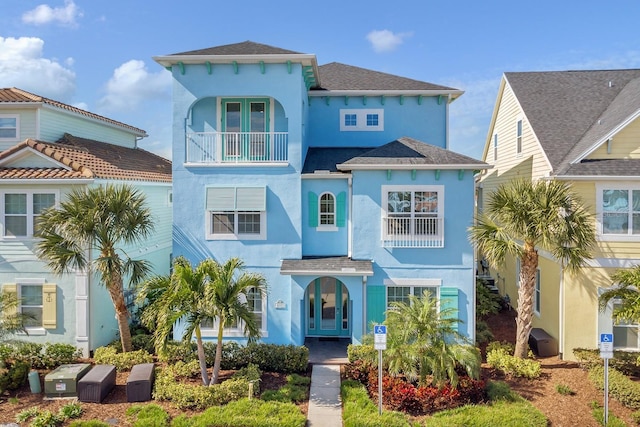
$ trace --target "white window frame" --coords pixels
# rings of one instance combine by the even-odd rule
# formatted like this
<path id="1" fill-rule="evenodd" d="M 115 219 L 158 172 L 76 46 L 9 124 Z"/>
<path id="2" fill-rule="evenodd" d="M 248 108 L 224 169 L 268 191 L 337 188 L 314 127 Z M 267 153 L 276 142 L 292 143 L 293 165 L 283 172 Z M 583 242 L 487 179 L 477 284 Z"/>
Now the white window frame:
<path id="1" fill-rule="evenodd" d="M 261 337 L 268 337 L 267 318 L 268 297 L 266 292 L 261 295 L 261 312 L 255 311 L 253 312 L 254 314 L 261 313 Z M 243 322 L 239 322 L 235 326 L 229 327 L 223 329 L 223 337 L 246 337 L 244 333 L 244 326 Z M 203 337 L 217 337 L 218 327 L 218 323 L 217 319 L 209 326 L 201 326 L 201 332 Z M 240 296 L 244 301 L 244 294 Z"/>
<path id="2" fill-rule="evenodd" d="M 440 239 L 444 242 L 444 228 L 443 221 L 445 217 L 444 206 L 445 187 L 442 185 L 382 185 L 382 204 L 382 216 L 387 219 L 391 217 L 388 210 L 388 197 L 390 192 L 412 192 L 411 203 L 412 203 L 408 218 L 413 231 L 407 235 L 416 240 L 435 240 Z M 437 193 L 437 211 L 434 216 L 417 216 L 414 209 L 415 197 L 415 192 L 432 192 Z M 419 218 L 436 218 L 436 233 L 431 234 L 427 233 L 415 233 L 415 220 Z M 391 240 L 398 235 L 388 232 L 388 228 L 383 220 L 382 241 Z"/>
<path id="3" fill-rule="evenodd" d="M 16 141 L 20 140 L 20 116 L 15 114 L 0 114 L 0 119 L 14 119 L 15 121 L 15 136 L 11 137 L 4 137 L 0 136 L 0 141 Z M 1 128 L 4 129 L 12 129 L 9 127 L 4 127 L 6 128 Z"/>
<path id="4" fill-rule="evenodd" d="M 322 192 L 318 197 L 318 225 L 316 228 L 317 231 L 338 231 L 337 222 L 337 198 L 333 193 L 329 192 Z M 323 205 L 322 200 L 323 196 L 331 196 L 333 200 L 333 213 L 323 213 L 322 210 Z M 332 215 L 333 219 L 333 223 L 322 224 L 323 215 Z"/>
<path id="5" fill-rule="evenodd" d="M 28 190 L 16 188 L 17 189 L 6 189 L 0 192 L 0 226 L 1 230 L 0 235 L 0 239 L 30 239 L 34 238 L 34 228 L 35 218 L 40 215 L 34 214 L 34 209 L 33 196 L 46 194 L 54 196 L 54 203 L 51 207 L 57 207 L 59 202 L 59 191 L 55 190 Z M 7 216 L 22 216 L 26 217 L 26 234 L 16 236 L 10 235 L 6 235 L 6 220 Z M 26 199 L 26 212 L 23 214 L 7 214 L 5 199 L 6 195 L 25 195 Z"/>
<path id="6" fill-rule="evenodd" d="M 522 118 L 519 118 L 516 122 L 516 154 L 519 158 L 522 154 L 522 150 L 523 128 L 523 122 Z"/>
<path id="7" fill-rule="evenodd" d="M 421 293 L 416 295 L 416 288 L 430 288 L 434 289 L 438 304 L 437 308 L 439 313 L 440 295 L 440 291 L 442 284 L 442 279 L 426 278 L 422 279 L 417 278 L 413 279 L 384 279 L 383 283 L 385 286 L 385 306 L 387 309 L 391 308 L 389 300 L 389 288 L 408 288 L 409 290 L 408 294 L 420 297 Z"/>
<path id="8" fill-rule="evenodd" d="M 22 304 L 22 286 L 38 286 L 40 289 L 40 295 L 42 295 L 43 287 L 46 282 L 45 278 L 25 278 L 23 279 L 16 279 L 17 295 L 19 303 L 18 310 L 19 314 L 23 312 L 23 307 L 31 307 L 31 306 Z M 25 326 L 26 335 L 45 335 L 46 331 L 42 323 L 38 326 Z M 39 307 L 41 310 L 41 319 L 44 313 L 44 300 Z M 32 307 L 38 307 L 37 305 Z"/>
<path id="9" fill-rule="evenodd" d="M 612 329 L 611 330 L 614 335 L 614 350 L 636 351 L 640 350 L 640 323 L 624 322 L 617 323 L 614 319 L 610 317 Z M 635 329 L 637 337 L 637 342 L 635 347 L 623 347 L 615 345 L 615 332 L 616 328 L 621 329 Z M 621 300 L 614 300 L 612 305 L 612 309 L 611 314 L 612 314 L 617 305 L 621 303 Z"/>
<path id="10" fill-rule="evenodd" d="M 539 317 L 541 313 L 541 273 L 540 269 L 536 269 L 534 288 L 533 303 L 534 313 Z"/>
<path id="11" fill-rule="evenodd" d="M 340 109 L 340 131 L 384 131 L 384 109 Z M 348 115 L 356 115 L 356 125 L 346 125 L 345 120 Z M 369 115 L 377 115 L 377 125 L 368 125 L 368 120 L 367 119 Z"/>
<path id="12" fill-rule="evenodd" d="M 494 161 L 497 161 L 498 159 L 498 135 L 496 132 L 493 136 L 493 153 Z"/>
<path id="13" fill-rule="evenodd" d="M 231 187 L 213 186 L 207 187 L 206 192 L 210 188 L 222 188 L 233 189 L 237 193 L 237 189 L 248 188 L 261 188 L 265 190 L 264 199 L 264 206 L 259 209 L 253 210 L 238 208 L 238 197 L 235 193 L 231 202 L 232 207 L 225 209 L 210 209 L 206 207 L 205 223 L 206 237 L 207 240 L 266 240 L 267 236 L 266 225 L 266 187 L 240 187 Z M 241 215 L 259 215 L 259 221 L 260 233 L 239 233 L 239 220 Z M 233 231 L 228 233 L 222 233 L 218 232 L 214 233 L 214 219 L 216 215 L 228 215 L 233 217 Z"/>
<path id="14" fill-rule="evenodd" d="M 598 240 L 603 241 L 621 241 L 640 242 L 640 233 L 633 234 L 633 216 L 634 212 L 640 216 L 640 211 L 633 211 L 633 192 L 636 191 L 640 192 L 640 184 L 631 184 L 627 182 L 613 181 L 608 183 L 600 183 L 596 185 L 596 235 Z M 627 219 L 627 229 L 626 233 L 604 233 L 604 223 L 603 219 L 604 215 L 603 203 L 604 199 L 603 194 L 604 190 L 616 190 L 627 191 L 629 196 L 628 200 Z"/>

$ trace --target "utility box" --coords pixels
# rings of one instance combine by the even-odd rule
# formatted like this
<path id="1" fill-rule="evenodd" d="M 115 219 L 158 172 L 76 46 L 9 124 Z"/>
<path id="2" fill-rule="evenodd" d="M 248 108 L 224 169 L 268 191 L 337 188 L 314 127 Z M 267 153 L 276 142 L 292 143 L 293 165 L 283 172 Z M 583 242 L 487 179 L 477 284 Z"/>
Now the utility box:
<path id="1" fill-rule="evenodd" d="M 130 402 L 142 402 L 151 400 L 154 380 L 155 380 L 155 367 L 154 363 L 146 363 L 134 365 L 127 379 L 126 387 L 127 401 Z"/>
<path id="2" fill-rule="evenodd" d="M 558 355 L 558 349 L 556 340 L 547 333 L 544 329 L 540 328 L 533 328 L 530 333 L 528 343 L 530 348 L 540 357 L 547 357 L 554 356 Z"/>
<path id="3" fill-rule="evenodd" d="M 116 369 L 114 365 L 96 365 L 85 375 L 78 381 L 78 400 L 82 402 L 88 402 L 101 403 L 103 400 L 115 386 L 116 380 Z"/>
<path id="4" fill-rule="evenodd" d="M 90 364 L 80 363 L 82 364 L 69 364 L 60 366 L 45 376 L 44 384 L 45 398 L 77 397 L 77 383 L 91 368 Z"/>

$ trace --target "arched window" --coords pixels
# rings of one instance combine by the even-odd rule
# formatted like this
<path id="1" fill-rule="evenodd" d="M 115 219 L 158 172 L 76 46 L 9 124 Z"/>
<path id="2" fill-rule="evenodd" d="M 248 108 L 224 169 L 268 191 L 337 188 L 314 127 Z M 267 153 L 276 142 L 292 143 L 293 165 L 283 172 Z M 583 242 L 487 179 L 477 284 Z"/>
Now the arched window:
<path id="1" fill-rule="evenodd" d="M 336 212 L 335 197 L 330 193 L 324 193 L 320 196 L 319 205 L 319 225 L 321 226 L 328 225 L 335 226 L 336 222 Z"/>

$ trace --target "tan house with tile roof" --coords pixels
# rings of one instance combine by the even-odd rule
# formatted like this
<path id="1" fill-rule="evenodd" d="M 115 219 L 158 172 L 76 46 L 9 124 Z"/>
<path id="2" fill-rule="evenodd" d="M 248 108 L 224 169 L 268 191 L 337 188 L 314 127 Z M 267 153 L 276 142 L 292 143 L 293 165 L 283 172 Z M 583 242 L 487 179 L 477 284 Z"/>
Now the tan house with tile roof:
<path id="1" fill-rule="evenodd" d="M 549 253 L 540 252 L 538 278 L 536 285 L 534 327 L 543 329 L 553 337 L 563 358 L 574 359 L 573 348 L 598 348 L 601 334 L 613 333 L 615 349 L 640 350 L 640 334 L 637 325 L 614 325 L 611 319 L 611 306 L 604 313 L 598 310 L 598 294 L 612 285 L 611 274 L 620 269 L 640 264 L 640 70 L 611 70 L 505 73 L 501 82 L 482 159 L 494 167 L 481 173 L 478 184 L 478 205 L 480 210 L 498 185 L 516 177 L 569 181 L 593 214 L 597 232 L 597 247 L 589 264 L 577 275 L 569 275 Z M 509 296 L 513 306 L 517 304 L 518 261 L 511 259 L 502 269 L 491 271 L 500 292 Z"/>
<path id="2" fill-rule="evenodd" d="M 36 257 L 33 250 L 37 239 L 33 236 L 35 220 L 41 210 L 59 203 L 73 189 L 110 184 L 128 183 L 145 194 L 156 224 L 154 235 L 138 246 L 121 248 L 133 257 L 150 261 L 156 275 L 169 273 L 172 232 L 172 203 L 171 162 L 138 147 L 138 140 L 146 136 L 144 130 L 15 88 L 0 90 L 0 286 L 3 292 L 16 292 L 22 300 L 20 310 L 33 316 L 35 320 L 28 327 L 28 341 L 73 344 L 82 350 L 85 355 L 117 338 L 117 325 L 108 294 L 97 278 L 83 271 L 56 277 Z"/>

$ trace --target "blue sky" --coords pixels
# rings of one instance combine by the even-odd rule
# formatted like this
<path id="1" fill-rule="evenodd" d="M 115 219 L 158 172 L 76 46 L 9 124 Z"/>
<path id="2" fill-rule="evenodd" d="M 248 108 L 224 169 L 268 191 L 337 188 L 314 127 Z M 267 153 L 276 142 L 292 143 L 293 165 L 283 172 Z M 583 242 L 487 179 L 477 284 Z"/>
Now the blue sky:
<path id="1" fill-rule="evenodd" d="M 450 106 L 450 149 L 477 158 L 481 157 L 500 80 L 503 72 L 640 68 L 640 3 L 635 0 L 582 1 L 540 0 L 533 2 L 451 0 L 341 1 L 304 2 L 291 0 L 224 2 L 208 0 L 174 1 L 102 0 L 3 0 L 0 18 L 0 87 L 17 87 L 100 114 L 146 130 L 149 136 L 140 142 L 142 148 L 170 158 L 171 99 L 170 76 L 152 57 L 249 40 L 304 53 L 315 54 L 320 65 L 334 61 L 461 89 L 466 92 Z"/>

